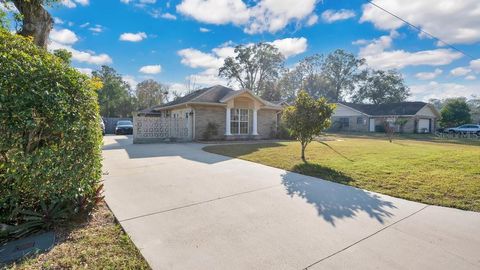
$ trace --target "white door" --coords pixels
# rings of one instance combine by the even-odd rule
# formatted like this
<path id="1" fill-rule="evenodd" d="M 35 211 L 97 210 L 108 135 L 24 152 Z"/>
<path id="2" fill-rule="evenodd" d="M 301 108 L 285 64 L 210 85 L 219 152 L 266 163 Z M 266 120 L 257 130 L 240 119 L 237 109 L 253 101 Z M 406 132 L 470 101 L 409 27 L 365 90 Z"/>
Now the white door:
<path id="1" fill-rule="evenodd" d="M 371 118 L 370 120 L 369 118 L 369 131 L 371 132 L 375 132 L 375 119 Z"/>
<path id="2" fill-rule="evenodd" d="M 428 119 L 419 119 L 418 126 L 418 132 L 421 133 L 429 133 L 430 131 L 430 120 Z"/>

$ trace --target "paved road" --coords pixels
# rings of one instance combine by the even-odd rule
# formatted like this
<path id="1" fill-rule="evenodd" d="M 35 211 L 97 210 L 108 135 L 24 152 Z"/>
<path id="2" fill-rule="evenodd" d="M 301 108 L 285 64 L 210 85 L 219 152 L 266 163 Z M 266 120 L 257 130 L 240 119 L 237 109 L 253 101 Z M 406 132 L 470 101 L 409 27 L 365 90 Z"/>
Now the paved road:
<path id="1" fill-rule="evenodd" d="M 394 198 L 253 163 L 203 152 L 201 144 L 161 144 L 133 145 L 131 138 L 124 136 L 106 136 L 103 154 L 104 161 L 106 200 L 120 222 L 149 263 L 155 269 L 363 269 L 480 269 L 480 213 L 426 205 Z"/>

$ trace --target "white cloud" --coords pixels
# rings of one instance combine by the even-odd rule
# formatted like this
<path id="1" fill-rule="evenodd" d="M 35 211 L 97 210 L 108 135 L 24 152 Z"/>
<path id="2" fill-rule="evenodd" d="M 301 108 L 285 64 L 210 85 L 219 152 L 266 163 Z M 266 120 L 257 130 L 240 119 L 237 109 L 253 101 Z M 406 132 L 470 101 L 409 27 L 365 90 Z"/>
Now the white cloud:
<path id="1" fill-rule="evenodd" d="M 122 75 L 122 80 L 129 84 L 132 89 L 135 89 L 138 84 L 138 82 L 134 76 L 128 75 L 124 75 L 123 77 Z"/>
<path id="2" fill-rule="evenodd" d="M 165 14 L 161 14 L 161 18 L 171 20 L 176 20 L 177 18 L 176 16 L 170 13 L 163 13 Z"/>
<path id="3" fill-rule="evenodd" d="M 276 0 L 262 0 L 255 6 L 250 9 L 250 19 L 244 30 L 246 33 L 253 34 L 267 32 L 274 33 L 286 27 L 291 22 L 299 22 L 307 18 L 313 13 L 317 0 L 284 0 L 280 1 Z"/>
<path id="4" fill-rule="evenodd" d="M 74 1 L 83 6 L 85 6 L 89 5 L 89 0 L 76 0 Z"/>
<path id="5" fill-rule="evenodd" d="M 192 68 L 204 68 L 208 69 L 213 68 L 220 68 L 223 64 L 223 59 L 217 55 L 210 53 L 205 53 L 193 48 L 189 48 L 187 49 L 183 49 L 177 52 L 182 58 L 181 63 Z"/>
<path id="6" fill-rule="evenodd" d="M 451 75 L 454 76 L 464 76 L 471 72 L 472 70 L 468 68 L 462 67 L 459 67 L 452 69 L 450 72 Z"/>
<path id="7" fill-rule="evenodd" d="M 461 53 L 448 49 L 439 49 L 410 52 L 403 50 L 385 50 L 391 48 L 392 46 L 393 39 L 398 36 L 397 32 L 393 31 L 388 35 L 382 36 L 379 38 L 371 41 L 363 47 L 360 48 L 359 56 L 366 59 L 368 65 L 378 69 L 401 69 L 407 66 L 422 66 L 420 65 L 437 66 L 446 65 L 462 57 Z"/>
<path id="8" fill-rule="evenodd" d="M 119 1 L 125 4 L 129 4 L 132 0 L 121 0 Z"/>
<path id="9" fill-rule="evenodd" d="M 51 41 L 48 47 L 49 51 L 53 51 L 57 49 L 64 49 L 72 53 L 72 60 L 79 62 L 87 63 L 97 65 L 101 65 L 108 64 L 112 63 L 112 60 L 109 55 L 103 53 L 101 54 L 97 54 L 93 52 L 89 51 L 80 51 L 75 49 L 70 46 L 72 45 L 62 44 L 60 43 L 55 41 Z"/>
<path id="10" fill-rule="evenodd" d="M 210 32 L 211 30 L 207 28 L 201 27 L 199 29 L 200 32 Z"/>
<path id="11" fill-rule="evenodd" d="M 207 0 L 183 0 L 176 8 L 178 12 L 193 18 L 197 21 L 214 24 L 223 24 L 232 23 L 238 25 L 246 23 L 249 18 L 249 12 L 245 3 L 240 0 L 227 0 L 223 1 Z"/>
<path id="12" fill-rule="evenodd" d="M 151 9 L 149 12 L 150 15 L 154 18 L 158 19 L 160 18 L 170 20 L 175 20 L 178 18 L 175 15 L 167 12 L 168 13 L 163 13 L 162 14 L 161 9 Z"/>
<path id="13" fill-rule="evenodd" d="M 61 4 L 68 8 L 73 8 L 77 7 L 77 4 L 79 4 L 83 6 L 85 6 L 89 5 L 89 0 L 61 0 Z"/>
<path id="14" fill-rule="evenodd" d="M 352 10 L 342 9 L 337 11 L 335 10 L 330 10 L 332 9 L 324 11 L 321 15 L 322 19 L 322 20 L 327 23 L 332 23 L 337 21 L 346 20 L 350 18 L 352 18 L 356 16 L 354 11 Z"/>
<path id="15" fill-rule="evenodd" d="M 84 28 L 90 25 L 90 23 L 88 22 L 85 23 L 80 25 L 81 28 Z"/>
<path id="16" fill-rule="evenodd" d="M 78 41 L 78 37 L 77 36 L 73 31 L 66 29 L 56 30 L 58 29 L 52 29 L 49 36 L 50 40 L 61 43 L 62 44 L 72 44 Z"/>
<path id="17" fill-rule="evenodd" d="M 218 76 L 218 70 L 216 69 L 208 69 L 198 73 L 187 76 L 186 80 L 189 81 L 194 82 L 195 84 L 204 86 L 205 85 L 227 85 L 229 81 L 225 79 Z"/>
<path id="18" fill-rule="evenodd" d="M 80 72 L 86 75 L 91 76 L 91 75 L 93 71 L 91 68 L 81 68 L 77 67 L 74 69 L 76 69 Z"/>
<path id="19" fill-rule="evenodd" d="M 179 13 L 201 22 L 220 25 L 225 24 L 232 24 L 243 27 L 245 32 L 251 34 L 266 32 L 274 33 L 284 28 L 291 22 L 300 22 L 312 16 L 317 0 L 261 0 L 257 2 L 252 6 L 248 6 L 241 0 L 226 0 L 222 1 L 210 0 L 183 0 L 176 8 Z M 312 18 L 306 22 L 314 23 Z"/>
<path id="20" fill-rule="evenodd" d="M 469 75 L 465 77 L 465 80 L 476 80 L 476 76 L 473 75 Z"/>
<path id="21" fill-rule="evenodd" d="M 64 22 L 61 18 L 57 17 L 52 18 L 54 19 L 54 23 L 57 24 L 61 24 L 59 25 L 64 24 Z"/>
<path id="22" fill-rule="evenodd" d="M 102 25 L 98 25 L 98 24 L 93 27 L 90 27 L 89 30 L 95 33 L 100 33 L 104 31 L 104 27 Z"/>
<path id="23" fill-rule="evenodd" d="M 303 37 L 299 38 L 288 38 L 276 40 L 270 43 L 271 44 L 279 49 L 280 53 L 282 53 L 286 58 L 305 52 L 307 49 L 307 39 Z"/>
<path id="24" fill-rule="evenodd" d="M 306 24 L 307 26 L 311 26 L 317 23 L 318 21 L 318 16 L 315 14 L 313 14 L 307 19 Z"/>
<path id="25" fill-rule="evenodd" d="M 439 99 L 457 97 L 463 96 L 464 97 L 468 97 L 473 95 L 478 94 L 478 86 L 474 85 L 468 85 L 453 83 L 440 83 L 433 81 L 426 84 L 413 85 L 409 87 L 412 94 L 410 98 L 412 100 L 420 100 L 427 101 L 433 98 Z"/>
<path id="26" fill-rule="evenodd" d="M 480 5 L 480 1 L 476 0 L 459 0 L 455 1 L 449 0 L 375 0 L 376 4 L 403 18 L 427 32 L 447 42 L 461 44 L 471 44 L 480 41 Z M 360 22 L 370 22 L 374 24 L 376 28 L 386 30 L 394 30 L 406 25 L 403 22 L 393 17 L 387 13 L 370 4 L 364 4 L 362 8 L 363 12 Z"/>
<path id="27" fill-rule="evenodd" d="M 359 39 L 354 41 L 353 40 L 352 45 L 364 45 L 369 43 L 369 41 L 365 39 Z"/>
<path id="28" fill-rule="evenodd" d="M 156 2 L 156 0 L 139 0 L 139 3 L 144 4 L 155 4 Z"/>
<path id="29" fill-rule="evenodd" d="M 146 65 L 148 66 L 144 66 L 139 69 L 139 72 L 146 74 L 156 74 L 160 73 L 162 69 L 161 66 L 162 65 Z"/>
<path id="30" fill-rule="evenodd" d="M 142 40 L 147 38 L 147 37 L 146 33 L 142 32 L 137 32 L 139 33 L 124 33 L 120 36 L 119 40 L 123 41 L 136 42 L 142 41 Z"/>
<path id="31" fill-rule="evenodd" d="M 75 8 L 77 6 L 74 1 L 70 0 L 62 0 L 61 3 L 63 5 L 68 8 Z"/>
<path id="32" fill-rule="evenodd" d="M 470 63 L 469 67 L 473 70 L 479 73 L 480 73 L 480 59 L 478 59 L 470 61 Z"/>
<path id="33" fill-rule="evenodd" d="M 440 69 L 438 68 L 431 72 L 420 72 L 416 74 L 415 75 L 416 78 L 422 80 L 430 80 L 434 79 L 443 73 L 444 72 Z"/>

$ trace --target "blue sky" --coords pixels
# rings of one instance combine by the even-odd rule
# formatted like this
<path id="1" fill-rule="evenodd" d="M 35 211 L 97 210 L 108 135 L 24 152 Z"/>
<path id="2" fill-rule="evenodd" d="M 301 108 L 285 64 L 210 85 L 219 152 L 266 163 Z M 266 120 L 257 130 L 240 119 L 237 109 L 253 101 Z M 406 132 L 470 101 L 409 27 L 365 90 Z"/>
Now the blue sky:
<path id="1" fill-rule="evenodd" d="M 56 21 L 51 37 L 50 49 L 65 48 L 74 53 L 73 65 L 86 73 L 104 64 L 112 66 L 132 84 L 150 78 L 172 85 L 172 89 L 181 90 L 187 78 L 199 85 L 226 84 L 216 73 L 224 58 L 232 54 L 234 45 L 261 41 L 272 42 L 287 58 L 287 65 L 292 65 L 306 56 L 316 53 L 326 54 L 338 48 L 342 48 L 367 59 L 369 66 L 380 69 L 395 68 L 402 72 L 413 94 L 411 99 L 420 100 L 443 97 L 480 95 L 480 2 L 476 0 L 375 0 L 376 3 L 469 54 L 472 58 L 466 56 L 425 36 L 388 14 L 360 0 L 259 0 L 255 1 L 235 0 L 181 0 L 177 1 L 145 0 L 65 0 L 60 4 L 49 9 Z"/>

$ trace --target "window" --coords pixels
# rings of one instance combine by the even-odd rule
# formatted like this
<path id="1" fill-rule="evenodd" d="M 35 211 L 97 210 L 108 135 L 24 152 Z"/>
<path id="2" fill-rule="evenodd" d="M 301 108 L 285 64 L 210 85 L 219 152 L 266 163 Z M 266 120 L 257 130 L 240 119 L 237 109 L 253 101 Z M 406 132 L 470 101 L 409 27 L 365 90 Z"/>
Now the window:
<path id="1" fill-rule="evenodd" d="M 366 123 L 365 119 L 362 117 L 357 117 L 357 125 L 365 125 Z"/>
<path id="2" fill-rule="evenodd" d="M 342 128 L 347 127 L 349 127 L 349 118 L 339 118 L 339 121 Z"/>
<path id="3" fill-rule="evenodd" d="M 247 109 L 231 109 L 231 121 L 230 126 L 232 135 L 233 134 L 248 134 L 249 132 L 249 110 Z"/>

